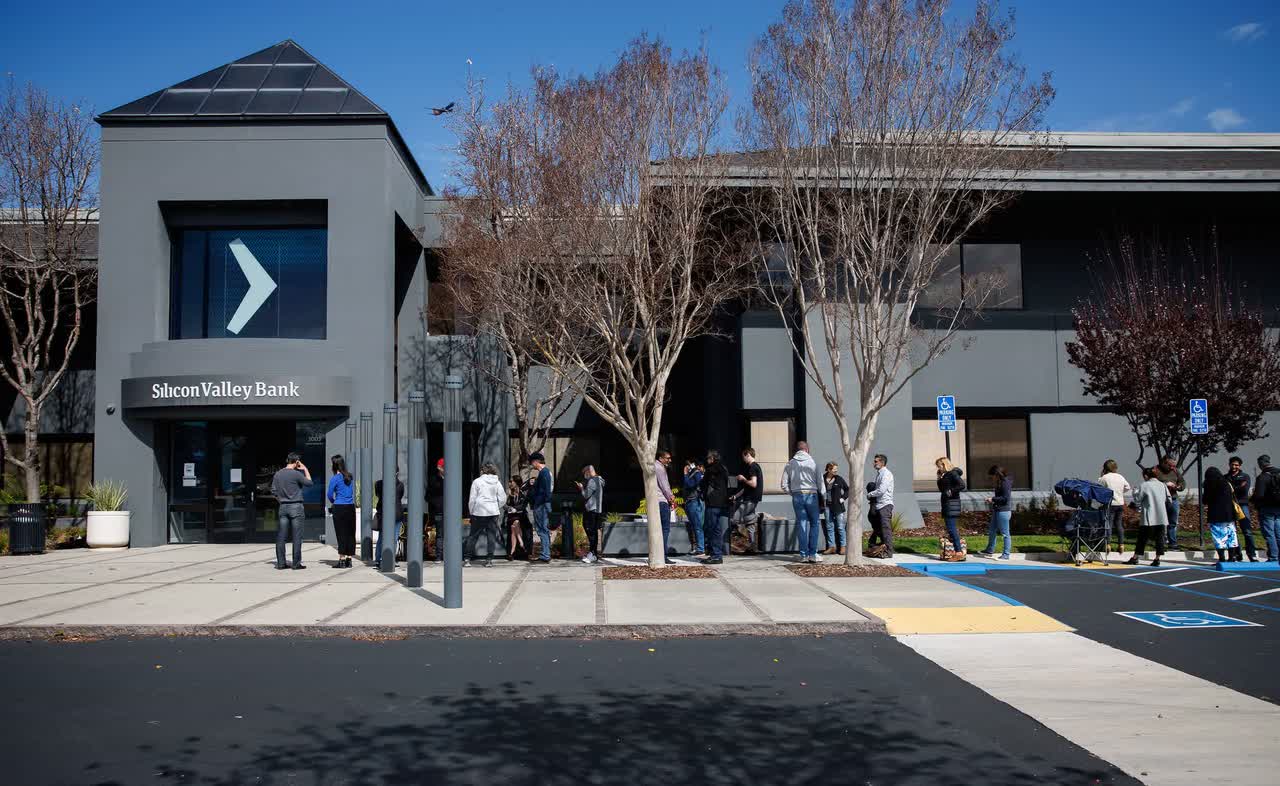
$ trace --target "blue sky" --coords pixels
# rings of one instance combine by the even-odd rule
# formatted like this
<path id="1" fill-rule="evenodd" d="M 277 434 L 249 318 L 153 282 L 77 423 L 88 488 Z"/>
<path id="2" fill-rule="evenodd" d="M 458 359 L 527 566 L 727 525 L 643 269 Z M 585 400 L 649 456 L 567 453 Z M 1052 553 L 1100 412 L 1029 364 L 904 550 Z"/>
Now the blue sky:
<path id="1" fill-rule="evenodd" d="M 0 27 L 0 72 L 38 83 L 54 93 L 105 110 L 290 37 L 390 112 L 433 183 L 443 183 L 451 135 L 425 109 L 460 97 L 468 57 L 490 86 L 524 78 L 532 64 L 553 64 L 564 72 L 590 71 L 607 62 L 639 32 L 659 35 L 678 48 L 696 46 L 702 38 L 727 75 L 735 99 L 747 94 L 745 55 L 750 44 L 779 14 L 782 0 L 650 0 L 646 2 L 464 0 L 460 2 L 313 2 L 220 0 L 215 3 L 154 2 L 92 3 L 70 0 L 51 6 L 33 2 L 13 3 Z M 1059 94 L 1048 118 L 1053 130 L 1166 131 L 1279 131 L 1280 5 L 1264 0 L 1025 0 L 1011 4 L 1017 13 L 1016 50 L 1032 72 L 1051 71 Z"/>

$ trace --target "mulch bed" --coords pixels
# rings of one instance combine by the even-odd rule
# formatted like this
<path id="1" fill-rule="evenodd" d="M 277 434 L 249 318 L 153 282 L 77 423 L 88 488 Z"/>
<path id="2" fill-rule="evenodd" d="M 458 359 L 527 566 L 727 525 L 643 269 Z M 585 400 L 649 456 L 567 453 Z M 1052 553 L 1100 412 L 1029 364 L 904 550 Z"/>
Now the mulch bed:
<path id="1" fill-rule="evenodd" d="M 860 567 L 838 564 L 802 564 L 786 565 L 787 569 L 802 577 L 809 578 L 843 577 L 922 577 L 922 573 L 893 565 L 871 565 Z"/>
<path id="2" fill-rule="evenodd" d="M 691 579 L 717 579 L 717 573 L 712 569 L 701 566 L 669 566 L 661 568 L 654 568 L 646 566 L 613 566 L 603 568 L 603 578 L 607 580 L 631 580 L 654 579 L 668 580 Z"/>

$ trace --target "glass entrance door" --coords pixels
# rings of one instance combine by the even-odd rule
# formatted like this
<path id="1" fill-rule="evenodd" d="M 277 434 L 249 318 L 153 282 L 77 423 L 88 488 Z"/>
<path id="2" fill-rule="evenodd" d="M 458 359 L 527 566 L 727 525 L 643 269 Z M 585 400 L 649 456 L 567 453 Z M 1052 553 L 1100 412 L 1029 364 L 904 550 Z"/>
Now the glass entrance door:
<path id="1" fill-rule="evenodd" d="M 258 525 L 255 500 L 255 446 L 246 429 L 232 423 L 214 423 L 213 435 L 215 442 L 213 460 L 211 526 L 210 541 L 217 543 L 237 543 L 254 541 Z"/>
<path id="2" fill-rule="evenodd" d="M 270 420 L 228 421 L 185 421 L 172 424 L 169 484 L 169 542 L 205 543 L 273 542 L 278 528 L 277 502 L 271 492 L 271 480 L 290 452 L 299 452 L 313 474 L 314 485 L 303 490 L 307 517 L 303 537 L 311 539 L 324 532 L 325 435 L 334 424 L 323 421 Z"/>

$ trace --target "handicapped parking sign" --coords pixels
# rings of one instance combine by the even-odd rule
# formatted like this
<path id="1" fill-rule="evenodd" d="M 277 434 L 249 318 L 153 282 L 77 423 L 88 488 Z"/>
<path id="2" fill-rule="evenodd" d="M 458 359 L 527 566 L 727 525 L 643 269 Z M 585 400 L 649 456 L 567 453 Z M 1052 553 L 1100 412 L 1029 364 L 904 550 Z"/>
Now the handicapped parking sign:
<path id="1" fill-rule="evenodd" d="M 937 414 L 938 426 L 940 431 L 956 431 L 955 403 L 955 396 L 951 395 L 941 395 L 937 397 Z"/>
<path id="2" fill-rule="evenodd" d="M 1198 435 L 1207 434 L 1209 430 L 1209 417 L 1207 399 L 1192 399 L 1189 401 L 1190 423 L 1190 430 L 1192 434 Z"/>
<path id="3" fill-rule="evenodd" d="M 1175 611 L 1141 611 L 1115 612 L 1116 614 L 1164 629 L 1174 629 L 1181 630 L 1238 627 L 1261 627 L 1261 624 L 1230 617 L 1213 612 L 1201 610 L 1177 610 Z"/>

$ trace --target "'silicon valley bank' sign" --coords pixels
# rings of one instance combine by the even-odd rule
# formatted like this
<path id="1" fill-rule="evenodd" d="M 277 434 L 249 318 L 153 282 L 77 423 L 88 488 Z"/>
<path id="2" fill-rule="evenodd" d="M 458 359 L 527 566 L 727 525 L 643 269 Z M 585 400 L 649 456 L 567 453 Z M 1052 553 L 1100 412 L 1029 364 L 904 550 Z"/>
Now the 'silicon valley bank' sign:
<path id="1" fill-rule="evenodd" d="M 122 379 L 122 407 L 127 410 L 173 410 L 179 408 L 189 408 L 262 406 L 349 407 L 351 402 L 351 379 L 347 377 L 307 377 L 288 375 L 262 375 L 244 376 L 222 375 L 184 375 L 165 377 L 143 377 Z"/>
<path id="2" fill-rule="evenodd" d="M 301 397 L 301 390 L 297 382 L 292 380 L 283 384 L 269 384 L 260 380 L 249 383 L 237 383 L 230 380 L 224 380 L 216 382 L 208 381 L 196 384 L 174 385 L 167 382 L 153 383 L 151 387 L 152 400 L 204 398 L 233 398 L 248 401 L 252 398 L 266 399 L 297 398 Z"/>

